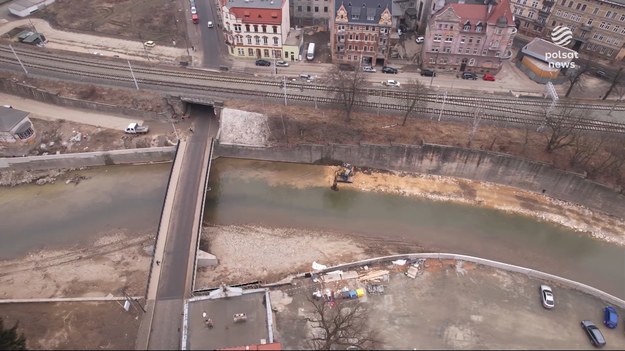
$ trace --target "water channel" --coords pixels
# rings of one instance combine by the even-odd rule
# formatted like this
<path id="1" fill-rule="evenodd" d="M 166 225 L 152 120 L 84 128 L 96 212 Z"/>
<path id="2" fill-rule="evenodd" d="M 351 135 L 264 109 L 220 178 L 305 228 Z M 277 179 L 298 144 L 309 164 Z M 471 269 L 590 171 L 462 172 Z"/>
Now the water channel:
<path id="1" fill-rule="evenodd" d="M 541 270 L 585 283 L 625 299 L 625 249 L 564 228 L 525 217 L 474 207 L 378 193 L 343 190 L 334 193 L 326 183 L 313 187 L 297 187 L 288 185 L 289 177 L 319 176 L 324 171 L 318 166 L 224 159 L 213 161 L 210 179 L 211 191 L 207 194 L 205 220 L 218 225 L 247 224 L 272 227 L 290 227 L 352 234 L 356 237 L 379 242 L 389 241 L 416 244 L 428 250 L 473 255 Z M 92 240 L 99 234 L 118 228 L 134 231 L 155 230 L 158 223 L 170 164 L 137 166 L 107 166 L 79 172 L 90 177 L 78 185 L 59 183 L 45 186 L 29 185 L 12 188 L 0 188 L 0 214 L 2 221 L 0 236 L 0 258 L 5 259 L 17 257 L 31 250 L 43 248 L 66 247 L 77 242 Z M 260 168 L 287 182 L 281 183 L 255 176 Z"/>

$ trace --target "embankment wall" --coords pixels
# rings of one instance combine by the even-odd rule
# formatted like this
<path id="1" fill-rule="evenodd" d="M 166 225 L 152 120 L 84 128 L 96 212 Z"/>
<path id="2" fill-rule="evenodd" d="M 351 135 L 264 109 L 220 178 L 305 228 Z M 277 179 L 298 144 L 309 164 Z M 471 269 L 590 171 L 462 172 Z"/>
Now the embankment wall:
<path id="1" fill-rule="evenodd" d="M 351 145 L 320 145 L 306 144 L 293 147 L 276 147 L 264 148 L 234 145 L 216 144 L 214 156 L 287 162 L 308 163 L 324 163 L 337 160 L 351 163 L 357 166 L 456 177 L 511 186 L 533 192 L 542 193 L 553 198 L 582 205 L 621 218 L 625 219 L 625 197 L 622 193 L 622 189 L 616 189 L 588 180 L 582 175 L 558 169 L 548 164 L 536 162 L 499 153 L 433 144 L 415 145 L 375 145 L 371 144 Z"/>

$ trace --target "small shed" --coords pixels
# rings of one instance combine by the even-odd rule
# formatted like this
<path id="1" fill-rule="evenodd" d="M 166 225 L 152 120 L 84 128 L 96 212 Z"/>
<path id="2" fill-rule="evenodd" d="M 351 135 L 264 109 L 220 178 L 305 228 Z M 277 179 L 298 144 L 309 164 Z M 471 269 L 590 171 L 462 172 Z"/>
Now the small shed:
<path id="1" fill-rule="evenodd" d="M 31 120 L 29 118 L 30 113 L 28 112 L 6 107 L 0 106 L 0 142 L 5 143 L 13 143 L 21 141 L 26 141 L 32 138 L 35 134 Z"/>
<path id="2" fill-rule="evenodd" d="M 9 12 L 14 15 L 20 17 L 26 17 L 35 12 L 53 3 L 56 0 L 14 0 L 9 6 Z"/>

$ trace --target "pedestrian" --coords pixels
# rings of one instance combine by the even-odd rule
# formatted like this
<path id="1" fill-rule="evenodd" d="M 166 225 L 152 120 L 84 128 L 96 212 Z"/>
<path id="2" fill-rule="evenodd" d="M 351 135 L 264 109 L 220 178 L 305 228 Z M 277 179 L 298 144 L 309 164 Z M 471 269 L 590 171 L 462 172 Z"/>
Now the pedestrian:
<path id="1" fill-rule="evenodd" d="M 191 133 L 194 133 L 194 131 L 192 127 L 190 127 L 189 130 Z"/>
<path id="2" fill-rule="evenodd" d="M 158 259 L 156 262 L 157 266 L 161 265 L 160 264 L 160 262 Z"/>
<path id="3" fill-rule="evenodd" d="M 195 47 L 193 45 L 192 47 L 192 51 L 195 51 Z"/>

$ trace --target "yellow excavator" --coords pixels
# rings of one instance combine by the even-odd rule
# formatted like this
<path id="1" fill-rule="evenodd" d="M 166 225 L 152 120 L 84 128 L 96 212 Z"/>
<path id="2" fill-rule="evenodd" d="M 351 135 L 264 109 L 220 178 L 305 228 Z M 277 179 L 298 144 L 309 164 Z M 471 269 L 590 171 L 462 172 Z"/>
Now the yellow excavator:
<path id="1" fill-rule="evenodd" d="M 348 163 L 344 163 L 335 171 L 333 183 L 331 189 L 338 192 L 338 182 L 347 183 L 353 183 L 354 166 Z"/>

